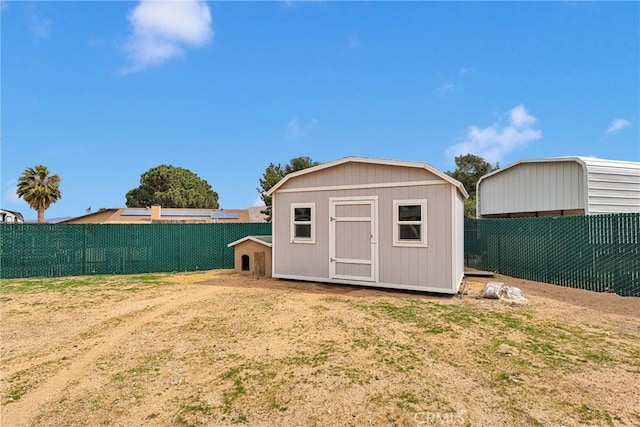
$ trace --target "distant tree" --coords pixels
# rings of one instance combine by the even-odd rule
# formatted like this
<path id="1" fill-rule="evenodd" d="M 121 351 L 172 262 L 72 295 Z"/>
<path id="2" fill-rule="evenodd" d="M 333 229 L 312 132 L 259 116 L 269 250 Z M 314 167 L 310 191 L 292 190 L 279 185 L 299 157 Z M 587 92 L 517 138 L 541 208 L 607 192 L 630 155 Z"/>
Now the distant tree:
<path id="1" fill-rule="evenodd" d="M 161 165 L 150 169 L 141 175 L 140 186 L 129 191 L 126 195 L 126 207 L 145 207 L 156 205 L 168 208 L 208 208 L 215 209 L 219 208 L 218 195 L 207 181 L 199 177 L 188 169 L 166 165 Z"/>
<path id="2" fill-rule="evenodd" d="M 320 163 L 313 160 L 309 157 L 297 157 L 290 160 L 290 162 L 283 167 L 281 164 L 277 164 L 270 163 L 262 177 L 259 180 L 260 187 L 257 188 L 261 198 L 265 204 L 266 209 L 261 212 L 266 215 L 266 219 L 269 223 L 271 219 L 272 198 L 265 194 L 283 178 L 290 173 L 305 169 L 311 167 L 319 165 Z"/>
<path id="3" fill-rule="evenodd" d="M 488 173 L 499 168 L 498 164 L 494 167 L 482 157 L 470 154 L 455 156 L 455 161 L 457 168 L 452 172 L 447 172 L 448 175 L 462 183 L 469 196 L 465 203 L 465 217 L 476 218 L 476 186 L 479 179 Z"/>
<path id="4" fill-rule="evenodd" d="M 44 213 L 50 206 L 62 197 L 60 186 L 61 178 L 57 175 L 51 175 L 47 167 L 43 165 L 37 165 L 32 168 L 26 168 L 18 180 L 16 194 L 28 203 L 31 208 L 37 211 L 38 217 L 37 223 L 44 223 Z"/>

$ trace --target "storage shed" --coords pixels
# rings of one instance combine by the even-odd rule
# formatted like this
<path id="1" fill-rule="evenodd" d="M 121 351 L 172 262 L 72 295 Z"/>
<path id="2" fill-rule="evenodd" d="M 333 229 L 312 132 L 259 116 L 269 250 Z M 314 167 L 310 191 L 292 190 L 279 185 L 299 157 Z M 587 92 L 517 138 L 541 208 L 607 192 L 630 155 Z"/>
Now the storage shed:
<path id="1" fill-rule="evenodd" d="M 272 236 L 248 236 L 228 244 L 228 247 L 234 247 L 234 268 L 236 272 L 243 274 L 250 274 L 260 277 L 264 276 L 271 277 L 272 257 Z"/>
<path id="2" fill-rule="evenodd" d="M 349 157 L 287 175 L 266 194 L 272 197 L 273 248 L 273 277 L 292 279 L 456 294 L 464 274 L 463 253 L 463 204 L 467 194 L 461 183 L 426 163 Z"/>
<path id="3" fill-rule="evenodd" d="M 607 160 L 585 157 L 560 157 L 552 158 L 520 161 L 481 177 L 477 185 L 477 218 L 495 218 L 541 216 L 586 215 L 617 213 L 640 212 L 640 162 Z"/>

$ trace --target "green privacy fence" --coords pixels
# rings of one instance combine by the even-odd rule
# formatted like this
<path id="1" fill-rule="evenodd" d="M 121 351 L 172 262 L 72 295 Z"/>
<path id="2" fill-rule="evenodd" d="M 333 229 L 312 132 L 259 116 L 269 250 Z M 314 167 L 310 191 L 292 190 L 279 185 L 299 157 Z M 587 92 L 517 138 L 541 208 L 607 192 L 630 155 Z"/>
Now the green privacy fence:
<path id="1" fill-rule="evenodd" d="M 465 264 L 470 267 L 497 272 L 509 276 L 601 292 L 612 292 L 625 296 L 640 296 L 640 213 L 588 216 L 574 216 L 539 218 L 491 219 L 465 219 Z"/>
<path id="2" fill-rule="evenodd" d="M 248 223 L 212 224 L 0 224 L 0 278 L 52 277 L 93 274 L 121 274 L 180 271 L 192 271 L 222 268 L 233 268 L 233 248 L 228 248 L 227 244 L 248 235 L 271 235 L 271 223 Z"/>

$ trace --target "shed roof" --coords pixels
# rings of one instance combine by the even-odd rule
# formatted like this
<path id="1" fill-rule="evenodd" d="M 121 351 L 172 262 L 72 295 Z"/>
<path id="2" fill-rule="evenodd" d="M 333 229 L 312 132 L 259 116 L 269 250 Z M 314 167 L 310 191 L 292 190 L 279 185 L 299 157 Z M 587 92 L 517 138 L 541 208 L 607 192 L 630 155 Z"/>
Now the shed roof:
<path id="1" fill-rule="evenodd" d="M 536 159 L 521 160 L 502 168 L 493 171 L 483 176 L 479 179 L 478 184 L 483 180 L 517 166 L 521 164 L 532 163 L 572 162 L 578 162 L 583 168 L 585 173 L 604 172 L 608 170 L 615 171 L 617 175 L 636 176 L 640 177 L 640 162 L 602 159 L 593 157 L 573 156 L 565 156 L 563 157 L 556 157 Z"/>
<path id="2" fill-rule="evenodd" d="M 437 176 L 447 182 L 455 186 L 462 195 L 467 198 L 468 194 L 461 183 L 438 169 L 424 162 L 405 161 L 367 158 L 350 156 L 330 162 L 288 174 L 269 190 L 265 195 L 270 196 L 274 193 L 290 179 L 303 175 L 312 173 L 347 163 L 365 163 L 392 166 L 406 167 L 424 169 Z"/>
<path id="3" fill-rule="evenodd" d="M 253 241 L 268 247 L 272 247 L 272 236 L 270 235 L 261 235 L 259 236 L 247 236 L 238 240 L 235 241 L 228 244 L 228 247 L 231 247 L 246 241 Z"/>

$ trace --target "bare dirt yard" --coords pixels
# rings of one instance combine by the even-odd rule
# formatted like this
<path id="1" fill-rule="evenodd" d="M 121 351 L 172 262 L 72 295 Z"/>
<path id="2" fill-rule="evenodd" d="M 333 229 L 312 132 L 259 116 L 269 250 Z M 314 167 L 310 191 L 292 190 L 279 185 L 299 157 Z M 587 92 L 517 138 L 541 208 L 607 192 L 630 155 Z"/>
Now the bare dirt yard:
<path id="1" fill-rule="evenodd" d="M 255 278 L 222 270 L 196 273 L 2 280 L 1 286 L 0 410 L 2 426 L 210 426 L 240 424 L 260 426 L 423 426 L 427 425 L 514 426 L 640 425 L 640 298 L 595 293 L 499 276 L 492 279 L 470 278 L 466 296 L 447 296 Z M 529 299 L 528 305 L 477 298 L 484 284 L 491 279 L 520 287 Z"/>

